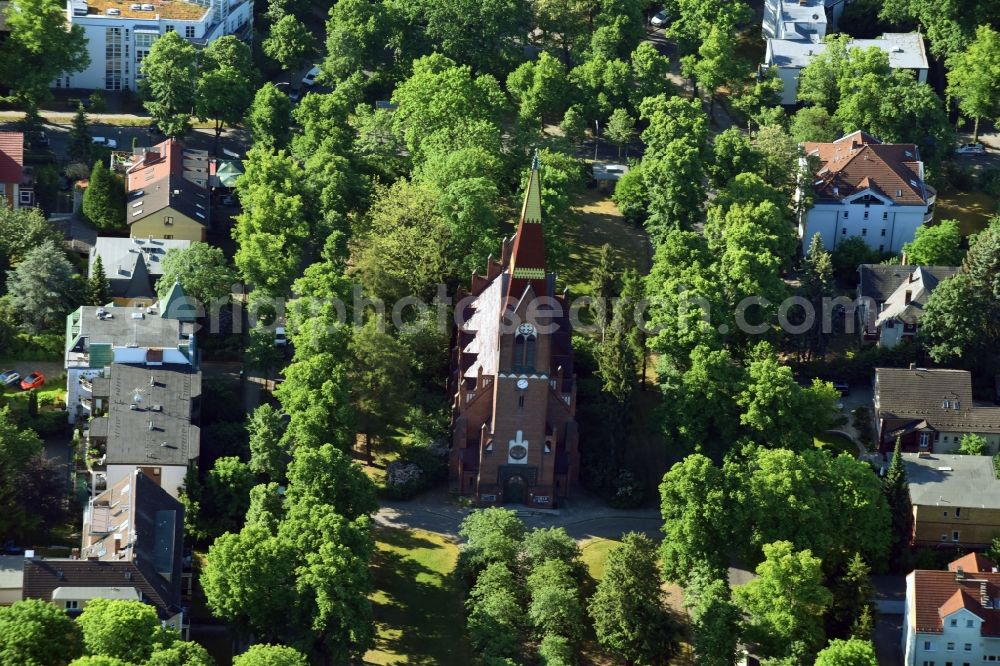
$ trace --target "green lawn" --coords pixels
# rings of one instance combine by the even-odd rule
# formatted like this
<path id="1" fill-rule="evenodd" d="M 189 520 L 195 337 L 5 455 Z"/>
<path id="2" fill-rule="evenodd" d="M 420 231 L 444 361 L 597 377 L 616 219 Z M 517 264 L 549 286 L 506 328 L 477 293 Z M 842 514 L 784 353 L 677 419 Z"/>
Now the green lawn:
<path id="1" fill-rule="evenodd" d="M 465 623 L 461 589 L 454 575 L 458 554 L 458 546 L 442 536 L 420 530 L 407 530 L 392 528 L 377 528 L 375 532 L 377 551 L 373 560 L 373 572 L 376 590 L 372 597 L 377 630 L 376 645 L 364 656 L 366 664 L 422 664 L 469 665 L 471 651 L 464 634 Z"/>
<path id="2" fill-rule="evenodd" d="M 581 543 L 582 559 L 587 568 L 591 576 L 596 582 L 603 578 L 609 551 L 620 542 L 601 538 L 593 538 Z"/>
<path id="3" fill-rule="evenodd" d="M 577 223 L 567 230 L 566 244 L 570 251 L 568 265 L 560 272 L 558 288 L 568 287 L 572 295 L 590 294 L 591 275 L 598 262 L 600 249 L 605 244 L 611 245 L 622 268 L 636 268 L 642 274 L 648 273 L 649 255 L 648 243 L 644 231 L 625 222 L 617 208 L 606 193 L 595 190 L 585 190 L 577 199 L 572 209 Z"/>
<path id="4" fill-rule="evenodd" d="M 836 455 L 844 453 L 854 456 L 858 456 L 858 448 L 850 439 L 842 435 L 834 433 L 824 433 L 814 439 L 814 444 L 817 449 L 827 450 Z"/>
<path id="5" fill-rule="evenodd" d="M 963 192 L 942 190 L 938 196 L 934 216 L 935 220 L 947 220 L 952 219 L 958 221 L 963 237 L 980 231 L 984 229 L 989 219 L 997 213 L 998 201 L 983 191 L 967 191 Z"/>

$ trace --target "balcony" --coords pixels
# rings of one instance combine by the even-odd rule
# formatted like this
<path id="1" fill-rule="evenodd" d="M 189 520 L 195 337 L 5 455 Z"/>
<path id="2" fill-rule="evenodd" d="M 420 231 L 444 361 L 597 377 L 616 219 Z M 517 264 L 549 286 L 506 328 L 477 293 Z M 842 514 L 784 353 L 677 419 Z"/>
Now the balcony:
<path id="1" fill-rule="evenodd" d="M 93 385 L 90 379 L 85 377 L 79 377 L 79 384 L 82 389 L 88 393 L 93 393 Z"/>

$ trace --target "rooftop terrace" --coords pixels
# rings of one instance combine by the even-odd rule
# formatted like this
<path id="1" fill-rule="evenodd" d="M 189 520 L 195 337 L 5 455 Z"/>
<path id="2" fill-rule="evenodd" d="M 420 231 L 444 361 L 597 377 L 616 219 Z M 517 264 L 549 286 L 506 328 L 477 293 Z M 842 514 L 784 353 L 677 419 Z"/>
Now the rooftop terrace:
<path id="1" fill-rule="evenodd" d="M 146 19 L 153 20 L 159 19 L 196 21 L 202 18 L 208 10 L 207 6 L 182 0 L 146 0 L 142 2 L 137 2 L 117 0 L 86 0 L 87 12 L 87 17 L 108 16 L 114 18 Z M 108 15 L 107 9 L 118 10 L 118 14 Z M 152 6 L 152 10 L 136 9 L 143 6 L 148 7 Z"/>

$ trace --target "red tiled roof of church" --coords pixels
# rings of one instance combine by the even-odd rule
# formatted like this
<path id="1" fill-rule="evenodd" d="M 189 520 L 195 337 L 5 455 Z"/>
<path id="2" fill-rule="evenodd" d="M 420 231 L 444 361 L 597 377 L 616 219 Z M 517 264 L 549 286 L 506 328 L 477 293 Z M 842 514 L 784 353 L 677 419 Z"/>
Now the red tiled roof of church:
<path id="1" fill-rule="evenodd" d="M 518 226 L 514 239 L 510 260 L 510 268 L 511 280 L 508 295 L 518 299 L 527 285 L 531 284 L 537 296 L 546 296 L 546 281 L 545 252 L 541 210 L 539 173 L 540 165 L 537 153 L 533 160 Z"/>

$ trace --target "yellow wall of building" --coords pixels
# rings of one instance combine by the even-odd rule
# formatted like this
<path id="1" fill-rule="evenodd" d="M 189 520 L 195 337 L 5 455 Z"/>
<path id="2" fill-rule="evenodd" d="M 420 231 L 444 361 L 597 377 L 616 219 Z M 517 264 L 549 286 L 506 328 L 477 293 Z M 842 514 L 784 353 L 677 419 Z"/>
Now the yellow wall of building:
<path id="1" fill-rule="evenodd" d="M 194 242 L 203 242 L 205 238 L 206 226 L 201 223 L 181 214 L 171 208 L 166 208 L 136 221 L 130 225 L 130 237 L 135 238 L 143 238 L 188 240 Z M 172 218 L 172 224 L 164 223 L 167 217 Z"/>
<path id="2" fill-rule="evenodd" d="M 918 544 L 930 545 L 937 544 L 958 544 L 969 547 L 988 547 L 994 538 L 1000 536 L 1000 509 L 992 509 L 946 506 L 918 506 L 913 507 L 914 514 L 915 540 Z M 953 539 L 954 532 L 958 532 L 958 540 Z"/>

